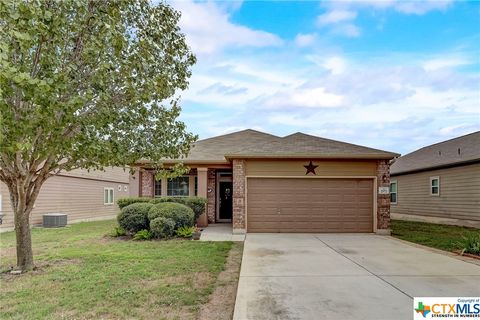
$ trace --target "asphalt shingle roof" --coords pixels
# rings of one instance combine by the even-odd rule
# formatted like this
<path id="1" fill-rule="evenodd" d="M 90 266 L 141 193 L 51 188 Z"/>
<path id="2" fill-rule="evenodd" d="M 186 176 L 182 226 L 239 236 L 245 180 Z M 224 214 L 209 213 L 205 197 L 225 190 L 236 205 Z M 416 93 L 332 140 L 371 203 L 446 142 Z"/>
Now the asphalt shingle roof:
<path id="1" fill-rule="evenodd" d="M 394 153 L 370 148 L 333 140 L 322 138 L 301 133 L 296 133 L 282 138 L 277 136 L 249 129 L 241 131 L 197 141 L 193 146 L 187 158 L 180 159 L 186 163 L 191 163 L 198 162 L 209 163 L 228 162 L 227 159 L 238 158 L 298 158 L 302 157 L 315 158 L 353 158 L 376 159 L 391 159 L 399 155 Z"/>
<path id="2" fill-rule="evenodd" d="M 480 160 L 480 131 L 478 131 L 473 133 L 435 144 L 425 147 L 396 159 L 392 165 L 390 171 L 392 175 L 416 171 L 436 168 L 444 166 L 465 163 Z"/>

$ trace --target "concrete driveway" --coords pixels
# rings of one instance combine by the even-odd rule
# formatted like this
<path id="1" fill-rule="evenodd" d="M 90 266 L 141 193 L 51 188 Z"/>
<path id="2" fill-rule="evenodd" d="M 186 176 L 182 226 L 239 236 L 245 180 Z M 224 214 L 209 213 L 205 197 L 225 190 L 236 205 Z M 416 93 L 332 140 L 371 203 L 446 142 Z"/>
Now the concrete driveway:
<path id="1" fill-rule="evenodd" d="M 355 319 L 404 320 L 413 318 L 413 297 L 432 296 L 480 296 L 480 266 L 409 245 L 389 237 L 366 234 L 248 234 L 246 238 L 234 316 L 234 319 Z"/>

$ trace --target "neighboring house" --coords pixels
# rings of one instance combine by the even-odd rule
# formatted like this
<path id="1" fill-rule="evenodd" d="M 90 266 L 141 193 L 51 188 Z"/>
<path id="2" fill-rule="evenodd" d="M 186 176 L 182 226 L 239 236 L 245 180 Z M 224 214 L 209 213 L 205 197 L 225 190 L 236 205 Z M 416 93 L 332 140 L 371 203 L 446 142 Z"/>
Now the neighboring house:
<path id="1" fill-rule="evenodd" d="M 389 233 L 390 206 L 388 188 L 390 182 L 388 162 L 399 154 L 393 153 L 299 133 L 281 137 L 252 130 L 245 130 L 196 142 L 188 156 L 181 160 L 191 168 L 189 174 L 178 178 L 155 181 L 154 174 L 147 161 L 138 164 L 139 168 L 134 178 L 138 195 L 144 197 L 167 196 L 187 196 L 196 195 L 208 198 L 207 212 L 197 221 L 201 226 L 219 222 L 233 222 L 233 233 L 256 232 L 372 232 Z M 166 165 L 175 163 L 179 160 L 164 161 Z"/>
<path id="2" fill-rule="evenodd" d="M 119 211 L 115 201 L 121 197 L 129 196 L 130 192 L 129 181 L 129 171 L 122 168 L 110 168 L 103 171 L 98 171 L 74 170 L 70 172 L 66 172 L 48 179 L 43 186 L 35 204 L 30 220 L 32 225 L 38 225 L 42 223 L 42 215 L 48 213 L 66 213 L 68 216 L 68 222 L 87 220 L 114 218 Z M 9 193 L 7 186 L 0 182 L 0 212 L 4 213 L 3 223 L 0 227 L 1 231 L 13 230 L 14 225 L 13 214 L 10 202 Z"/>
<path id="3" fill-rule="evenodd" d="M 391 166 L 391 210 L 393 218 L 469 226 L 480 227 L 480 131 L 422 148 L 399 158 Z"/>

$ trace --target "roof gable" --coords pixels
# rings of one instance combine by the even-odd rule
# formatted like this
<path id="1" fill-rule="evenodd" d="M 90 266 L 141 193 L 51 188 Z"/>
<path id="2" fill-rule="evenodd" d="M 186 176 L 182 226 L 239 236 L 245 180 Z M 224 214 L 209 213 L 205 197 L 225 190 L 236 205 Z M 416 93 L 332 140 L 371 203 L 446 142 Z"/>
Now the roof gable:
<path id="1" fill-rule="evenodd" d="M 427 146 L 398 158 L 391 166 L 391 174 L 397 174 L 433 168 L 464 163 L 473 161 L 480 160 L 480 131 L 478 131 L 473 133 L 458 137 L 453 139 Z"/>

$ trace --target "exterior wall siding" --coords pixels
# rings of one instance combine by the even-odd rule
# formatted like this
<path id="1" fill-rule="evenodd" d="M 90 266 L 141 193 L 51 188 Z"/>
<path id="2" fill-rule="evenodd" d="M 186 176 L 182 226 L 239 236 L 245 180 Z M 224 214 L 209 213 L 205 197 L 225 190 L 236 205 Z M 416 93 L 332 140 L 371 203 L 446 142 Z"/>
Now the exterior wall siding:
<path id="1" fill-rule="evenodd" d="M 248 160 L 246 164 L 246 174 L 249 176 L 305 176 L 305 170 L 304 165 L 308 164 L 309 160 L 254 160 Z M 313 160 L 313 163 L 318 166 L 315 170 L 317 176 L 376 176 L 376 170 L 377 166 L 376 161 L 353 161 L 333 160 L 329 161 L 321 160 L 317 161 Z"/>
<path id="2" fill-rule="evenodd" d="M 60 175 L 49 178 L 42 187 L 31 215 L 31 225 L 38 225 L 42 223 L 42 215 L 48 213 L 66 213 L 68 216 L 68 222 L 87 220 L 114 218 L 119 212 L 116 202 L 119 198 L 129 196 L 128 172 L 120 181 L 113 181 L 97 180 L 89 178 L 79 178 L 74 176 Z M 13 213 L 10 202 L 9 192 L 6 185 L 0 182 L 0 193 L 2 198 L 1 208 L 4 215 L 3 223 L 0 227 L 1 230 L 11 230 L 14 226 L 14 220 Z M 104 205 L 104 187 L 113 188 L 114 192 L 114 204 L 110 205 Z"/>
<path id="3" fill-rule="evenodd" d="M 246 231 L 245 202 L 245 196 L 246 188 L 245 184 L 246 166 L 246 160 L 239 160 L 235 159 L 233 162 L 233 214 L 232 218 L 233 230 L 234 233 L 243 233 Z"/>
<path id="4" fill-rule="evenodd" d="M 392 176 L 391 181 L 397 181 L 397 203 L 390 206 L 393 217 L 416 220 L 423 220 L 429 222 L 433 222 L 454 224 L 480 227 L 480 163 L 468 165 L 396 176 Z M 430 177 L 438 176 L 440 179 L 440 196 L 435 196 L 430 195 Z"/>

